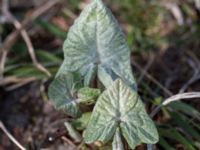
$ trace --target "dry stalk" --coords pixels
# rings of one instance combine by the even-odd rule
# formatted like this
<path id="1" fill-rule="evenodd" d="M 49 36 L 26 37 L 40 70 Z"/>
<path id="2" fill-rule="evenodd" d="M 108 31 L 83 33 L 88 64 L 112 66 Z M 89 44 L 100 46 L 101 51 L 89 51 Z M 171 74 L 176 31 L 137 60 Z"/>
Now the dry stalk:
<path id="1" fill-rule="evenodd" d="M 8 137 L 18 148 L 22 150 L 26 150 L 26 148 L 25 148 L 15 139 L 13 135 L 11 135 L 11 134 L 6 128 L 2 122 L 1 120 L 0 123 L 0 129 L 2 129 L 2 130 Z"/>
<path id="2" fill-rule="evenodd" d="M 2 11 L 7 18 L 13 23 L 16 29 L 11 33 L 8 35 L 3 44 L 3 48 L 0 48 L 0 52 L 4 53 L 3 61 L 1 61 L 0 68 L 0 73 L 4 74 L 3 73 L 6 57 L 5 53 L 9 51 L 17 40 L 17 39 L 20 33 L 21 34 L 28 48 L 28 50 L 34 65 L 40 70 L 45 73 L 49 76 L 51 76 L 50 72 L 37 61 L 34 50 L 33 46 L 27 32 L 26 32 L 25 28 L 36 18 L 42 15 L 56 4 L 62 0 L 54 0 L 48 1 L 43 5 L 35 9 L 32 14 L 24 19 L 21 24 L 11 13 L 10 13 L 8 4 L 8 0 L 3 0 L 2 3 Z"/>

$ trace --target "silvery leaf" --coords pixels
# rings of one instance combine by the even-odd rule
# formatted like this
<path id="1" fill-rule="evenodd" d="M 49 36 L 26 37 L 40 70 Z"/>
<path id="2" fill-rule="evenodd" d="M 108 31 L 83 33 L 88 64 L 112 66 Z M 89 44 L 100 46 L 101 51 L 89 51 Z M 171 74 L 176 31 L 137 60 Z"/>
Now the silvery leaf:
<path id="1" fill-rule="evenodd" d="M 95 106 L 87 128 L 84 134 L 84 138 L 86 143 L 91 143 L 95 141 L 100 141 L 105 143 L 112 139 L 114 135 L 118 132 L 116 128 L 119 128 L 123 136 L 127 141 L 130 147 L 133 149 L 138 145 L 142 143 L 155 144 L 158 140 L 158 135 L 157 130 L 153 122 L 149 117 L 145 110 L 144 105 L 137 93 L 124 83 L 121 79 L 117 79 L 112 85 L 108 87 L 108 89 L 103 92 L 99 97 Z"/>
<path id="2" fill-rule="evenodd" d="M 90 82 L 97 73 L 100 80 L 106 87 L 111 84 L 114 80 L 116 76 L 120 77 L 126 84 L 131 86 L 135 89 L 135 81 L 132 72 L 130 64 L 130 50 L 127 43 L 124 35 L 118 23 L 114 17 L 109 9 L 105 6 L 101 0 L 93 0 L 82 12 L 80 16 L 69 30 L 68 35 L 63 47 L 64 51 L 64 57 L 65 57 L 63 65 L 60 71 L 64 70 L 71 72 L 78 72 L 85 77 L 84 83 L 88 86 Z"/>
<path id="3" fill-rule="evenodd" d="M 73 117 L 77 117 L 81 115 L 81 112 L 76 101 L 76 99 L 74 95 L 77 90 L 77 86 L 79 89 L 81 78 L 78 74 L 72 73 L 66 73 L 68 74 L 63 74 L 57 75 L 53 82 L 51 84 L 49 88 L 48 94 L 51 102 L 53 103 L 56 108 L 57 109 L 62 111 Z"/>

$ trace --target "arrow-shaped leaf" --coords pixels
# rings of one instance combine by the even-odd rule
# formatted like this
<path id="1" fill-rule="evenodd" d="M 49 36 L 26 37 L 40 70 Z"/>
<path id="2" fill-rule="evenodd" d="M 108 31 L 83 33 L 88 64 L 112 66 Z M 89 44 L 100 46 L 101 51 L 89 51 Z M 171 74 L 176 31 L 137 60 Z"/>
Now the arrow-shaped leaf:
<path id="1" fill-rule="evenodd" d="M 110 85 L 117 76 L 123 79 L 126 84 L 133 86 L 135 89 L 135 81 L 132 74 L 130 63 L 130 50 L 126 41 L 125 37 L 116 20 L 110 11 L 103 3 L 101 0 L 93 0 L 93 2 L 84 9 L 80 16 L 75 22 L 73 26 L 69 30 L 67 38 L 64 44 L 64 53 L 65 59 L 61 69 L 71 72 L 78 72 L 84 76 L 85 85 L 89 85 L 90 82 L 96 72 L 98 72 L 98 76 L 102 83 L 106 86 Z"/>
<path id="2" fill-rule="evenodd" d="M 63 111 L 69 115 L 76 117 L 80 116 L 81 113 L 77 103 L 76 101 L 76 97 L 74 95 L 75 93 L 80 87 L 77 86 L 80 86 L 81 77 L 77 74 L 73 73 L 68 73 L 66 74 L 61 74 L 57 75 L 53 82 L 51 84 L 49 88 L 48 94 L 51 101 L 58 110 L 62 110 Z M 78 87 L 78 89 L 76 88 Z"/>
<path id="3" fill-rule="evenodd" d="M 122 79 L 117 79 L 107 90 L 103 92 L 101 96 L 99 97 L 95 106 L 90 120 L 87 128 L 84 134 L 84 138 L 86 143 L 91 143 L 95 141 L 101 141 L 105 143 L 112 139 L 116 132 L 118 132 L 116 129 L 119 127 L 122 134 L 127 141 L 130 147 L 133 149 L 142 142 L 152 144 L 158 142 L 158 134 L 155 126 L 153 122 L 149 117 L 146 112 L 142 102 L 137 93 L 123 83 Z"/>

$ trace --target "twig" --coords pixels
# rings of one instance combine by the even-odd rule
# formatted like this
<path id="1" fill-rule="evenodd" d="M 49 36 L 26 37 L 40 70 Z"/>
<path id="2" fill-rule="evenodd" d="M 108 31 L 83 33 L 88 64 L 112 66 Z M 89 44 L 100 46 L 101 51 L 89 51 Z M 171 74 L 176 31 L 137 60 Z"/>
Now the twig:
<path id="1" fill-rule="evenodd" d="M 38 8 L 37 7 L 34 11 L 33 9 L 33 13 L 24 19 L 21 24 L 21 28 L 17 30 L 14 31 L 8 35 L 3 44 L 5 49 L 6 50 L 10 50 L 13 45 L 17 40 L 17 36 L 18 37 L 20 32 L 22 29 L 27 27 L 31 22 L 33 20 L 38 17 L 42 15 L 51 8 L 59 2 L 63 1 L 61 0 L 51 0 L 49 1 L 48 1 L 43 5 Z M 0 51 L 3 51 L 3 49 L 0 49 Z"/>
<path id="2" fill-rule="evenodd" d="M 76 147 L 76 145 L 69 139 L 65 136 L 62 136 L 61 139 L 65 142 L 74 147 Z"/>
<path id="3" fill-rule="evenodd" d="M 152 76 L 147 72 L 145 72 L 145 70 L 141 68 L 141 66 L 134 61 L 133 60 L 131 61 L 134 66 L 143 74 L 150 80 L 163 90 L 167 95 L 172 96 L 173 95 L 172 92 L 167 89 L 159 82 Z"/>
<path id="4" fill-rule="evenodd" d="M 78 145 L 77 150 L 82 150 L 83 145 L 84 147 L 84 142 L 82 142 Z"/>
<path id="5" fill-rule="evenodd" d="M 193 75 L 182 87 L 179 91 L 179 93 L 181 93 L 185 92 L 188 87 L 195 82 L 200 79 L 200 71 L 197 67 L 197 69 L 195 69 Z"/>
<path id="6" fill-rule="evenodd" d="M 6 128 L 2 122 L 1 120 L 0 123 L 0 127 L 2 130 L 8 137 L 16 146 L 22 150 L 26 150 L 26 148 L 25 148 L 14 138 Z"/>
<path id="7" fill-rule="evenodd" d="M 159 112 L 162 107 L 167 105 L 171 103 L 172 102 L 178 101 L 184 99 L 185 99 L 200 98 L 200 92 L 189 92 L 185 93 L 182 93 L 174 95 L 168 98 L 164 101 L 163 101 L 161 105 L 157 106 L 154 110 L 150 115 L 152 118 Z"/>
<path id="8" fill-rule="evenodd" d="M 22 29 L 20 33 L 24 40 L 27 46 L 29 54 L 30 55 L 34 65 L 40 70 L 45 73 L 50 77 L 51 75 L 49 71 L 43 66 L 39 63 L 36 57 L 32 43 L 30 39 L 26 30 L 21 28 L 23 27 L 22 26 L 20 22 L 15 18 L 9 10 L 8 1 L 9 0 L 3 0 L 3 2 L 2 6 L 3 6 L 2 10 L 4 14 L 7 18 L 7 19 L 11 21 L 17 30 L 18 30 Z"/>
<path id="9" fill-rule="evenodd" d="M 193 75 L 182 87 L 179 91 L 179 93 L 181 93 L 185 92 L 185 91 L 190 85 L 199 80 L 200 80 L 200 62 L 196 56 L 191 52 L 187 52 L 187 54 L 191 57 L 193 58 L 191 59 L 189 59 L 188 62 L 191 67 L 194 71 Z"/>
<path id="10" fill-rule="evenodd" d="M 154 56 L 153 54 L 150 58 L 150 59 L 144 69 L 144 70 L 143 74 L 142 72 L 137 82 L 138 84 L 139 85 L 143 79 L 145 75 L 148 71 L 154 61 Z"/>

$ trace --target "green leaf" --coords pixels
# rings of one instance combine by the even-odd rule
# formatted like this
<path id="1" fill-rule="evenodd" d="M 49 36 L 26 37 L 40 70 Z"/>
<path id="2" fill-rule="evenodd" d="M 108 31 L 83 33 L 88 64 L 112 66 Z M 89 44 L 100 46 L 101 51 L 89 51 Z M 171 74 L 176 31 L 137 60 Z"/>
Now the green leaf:
<path id="1" fill-rule="evenodd" d="M 82 78 L 78 75 L 74 73 L 68 73 L 66 74 L 61 74 L 56 77 L 52 83 L 49 88 L 48 94 L 51 101 L 58 110 L 61 110 L 71 116 L 76 117 L 80 116 L 81 114 L 80 110 L 76 101 L 76 97 L 74 95 L 77 90 L 78 90 L 77 87 L 79 86 L 81 79 Z"/>
<path id="2" fill-rule="evenodd" d="M 121 79 L 117 79 L 107 90 L 103 92 L 101 96 L 99 97 L 95 106 L 90 120 L 87 128 L 83 136 L 86 143 L 91 143 L 95 141 L 101 141 L 105 143 L 109 141 L 115 134 L 118 127 L 120 128 L 121 133 L 127 141 L 130 147 L 133 149 L 138 145 L 142 143 L 154 144 L 154 143 L 158 142 L 158 134 L 155 126 L 153 122 L 149 117 L 146 112 L 142 102 L 138 94 L 124 83 Z"/>
<path id="3" fill-rule="evenodd" d="M 85 77 L 85 85 L 89 85 L 89 84 L 96 72 L 101 82 L 107 87 L 118 77 L 122 78 L 125 83 L 135 88 L 135 81 L 132 72 L 130 64 L 130 50 L 127 43 L 124 35 L 121 29 L 116 20 L 108 8 L 105 6 L 101 0 L 95 0 L 85 8 L 78 19 L 76 20 L 74 24 L 70 29 L 66 40 L 64 44 L 64 55 L 65 57 L 62 69 L 66 71 L 73 72 L 78 72 Z M 104 76 L 104 78 L 101 77 Z"/>
<path id="4" fill-rule="evenodd" d="M 83 87 L 85 88 L 81 88 L 78 92 L 78 98 L 80 103 L 87 104 L 91 104 L 95 103 L 96 99 L 98 98 L 101 93 L 102 92 L 98 89 L 95 89 L 87 87 Z"/>

